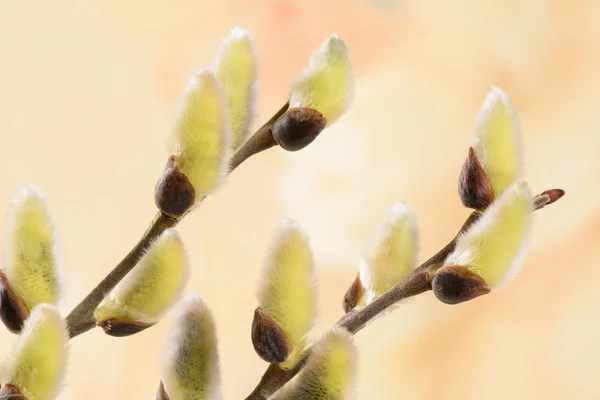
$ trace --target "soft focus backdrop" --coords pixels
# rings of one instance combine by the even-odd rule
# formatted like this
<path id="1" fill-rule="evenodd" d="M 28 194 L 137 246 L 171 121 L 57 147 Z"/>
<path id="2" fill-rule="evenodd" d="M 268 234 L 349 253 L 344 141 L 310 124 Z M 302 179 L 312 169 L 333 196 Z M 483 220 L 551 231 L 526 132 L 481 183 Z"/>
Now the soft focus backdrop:
<path id="1" fill-rule="evenodd" d="M 453 236 L 469 212 L 461 207 L 456 190 L 458 174 L 467 153 L 474 116 L 492 84 L 506 90 L 518 111 L 523 131 L 527 177 L 534 191 L 562 186 L 568 195 L 555 205 L 536 214 L 534 233 L 524 271 L 507 289 L 459 306 L 442 305 L 429 293 L 407 302 L 357 335 L 360 358 L 357 399 L 600 399 L 600 354 L 600 117 L 600 2 L 590 1 L 530 1 L 336 0 L 323 1 L 233 0 L 16 2 L 0 1 L 0 213 L 4 213 L 19 184 L 35 184 L 45 193 L 56 221 L 68 284 L 67 299 L 61 308 L 66 314 L 131 248 L 154 215 L 153 188 L 167 158 L 164 142 L 176 100 L 192 70 L 209 64 L 223 36 L 236 24 L 251 32 L 261 61 L 258 123 L 263 122 L 284 103 L 293 77 L 302 69 L 314 48 L 331 33 L 338 33 L 350 46 L 357 74 L 355 101 L 347 114 L 305 150 L 294 154 L 274 149 L 251 159 L 232 175 L 225 185 L 179 226 L 191 258 L 193 273 L 185 292 L 201 293 L 216 315 L 225 399 L 239 400 L 252 390 L 266 366 L 252 351 L 250 326 L 256 302 L 254 292 L 271 232 L 283 217 L 296 218 L 310 234 L 318 268 L 320 316 L 315 338 L 341 316 L 341 299 L 355 275 L 361 250 L 394 201 L 406 201 L 417 214 L 421 236 L 420 257 L 425 260 Z M 73 340 L 69 369 L 60 399 L 153 399 L 159 380 L 159 362 L 171 319 L 170 314 L 155 327 L 130 338 L 110 338 L 97 329 Z M 0 355 L 9 352 L 16 338 L 1 327 Z"/>

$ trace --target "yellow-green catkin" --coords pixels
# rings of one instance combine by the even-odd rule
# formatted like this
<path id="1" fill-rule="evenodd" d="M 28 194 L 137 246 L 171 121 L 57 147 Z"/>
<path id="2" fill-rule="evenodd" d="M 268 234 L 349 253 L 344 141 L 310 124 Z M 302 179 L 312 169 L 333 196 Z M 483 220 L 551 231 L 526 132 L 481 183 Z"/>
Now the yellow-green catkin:
<path id="1" fill-rule="evenodd" d="M 521 132 L 517 116 L 508 96 L 500 88 L 492 87 L 478 113 L 472 138 L 472 146 L 478 159 L 481 163 L 492 186 L 496 197 L 500 196 L 505 190 L 522 177 L 523 170 L 521 136 Z"/>
<path id="2" fill-rule="evenodd" d="M 212 192 L 221 184 L 227 170 L 230 136 L 225 98 L 221 85 L 213 73 L 208 70 L 198 70 L 190 78 L 180 100 L 169 141 L 170 153 L 175 155 L 177 164 L 194 187 L 196 202 Z"/>
<path id="3" fill-rule="evenodd" d="M 156 323 L 165 311 L 169 308 L 178 300 L 188 276 L 188 262 L 183 243 L 175 230 L 169 228 L 153 242 L 138 263 L 132 270 L 110 293 L 102 302 L 94 312 L 94 316 L 98 322 L 114 318 L 124 321 L 129 321 L 148 324 Z"/>
<path id="4" fill-rule="evenodd" d="M 282 329 L 293 346 L 293 350 L 289 358 L 282 365 L 286 367 L 292 367 L 299 361 L 301 353 L 305 345 L 306 336 L 314 324 L 316 313 L 316 290 L 314 274 L 314 262 L 307 236 L 297 222 L 287 219 L 282 222 L 276 231 L 266 261 L 258 296 L 260 309 L 273 319 Z"/>
<path id="5" fill-rule="evenodd" d="M 272 400 L 348 400 L 352 394 L 356 371 L 356 353 L 351 335 L 346 330 L 337 329 L 329 332 L 312 347 L 305 366 L 299 374 L 296 380 L 285 386 L 273 395 Z"/>
<path id="6" fill-rule="evenodd" d="M 305 107 L 314 109 L 323 114 L 327 121 L 327 125 L 334 123 L 346 110 L 351 100 L 353 93 L 353 71 L 349 51 L 344 42 L 338 35 L 333 34 L 315 50 L 308 65 L 299 75 L 294 82 L 289 100 L 290 107 Z"/>
<path id="7" fill-rule="evenodd" d="M 219 364 L 217 348 L 217 338 L 212 314 L 199 296 L 195 295 L 188 295 L 177 306 L 173 324 L 165 352 L 162 365 L 162 381 L 170 400 L 215 400 L 220 398 L 220 383 Z"/>
<path id="8" fill-rule="evenodd" d="M 47 304 L 41 304 L 34 309 L 29 317 L 25 322 L 23 330 L 17 341 L 16 345 L 2 365 L 0 372 L 0 381 L 2 385 L 10 384 L 18 388 L 27 400 L 52 400 L 57 396 L 67 363 L 69 337 L 65 323 L 58 311 L 54 306 Z"/>
<path id="9" fill-rule="evenodd" d="M 258 65 L 253 43 L 247 32 L 239 27 L 234 27 L 223 40 L 219 50 L 213 62 L 213 70 L 223 89 L 226 99 L 231 131 L 231 147 L 234 151 L 244 142 L 247 136 L 253 119 L 256 94 L 256 85 Z"/>
<path id="10" fill-rule="evenodd" d="M 362 299 L 357 305 L 365 305 L 370 303 L 413 271 L 417 263 L 418 235 L 416 219 L 413 213 L 405 203 L 400 202 L 393 205 L 386 220 L 380 226 L 370 242 L 359 264 L 359 272 L 360 280 L 364 290 Z"/>
<path id="11" fill-rule="evenodd" d="M 455 265 L 464 267 L 481 276 L 492 289 L 502 287 L 516 275 L 522 266 L 530 230 L 533 207 L 531 194 L 527 182 L 519 181 L 509 188 L 487 208 L 481 218 L 466 232 L 458 238 L 455 249 L 445 260 L 444 265 Z"/>
<path id="12" fill-rule="evenodd" d="M 59 303 L 61 292 L 61 278 L 56 235 L 53 221 L 46 203 L 40 192 L 32 187 L 21 187 L 13 200 L 5 220 L 3 240 L 3 271 L 14 293 L 29 311 L 39 304 L 44 303 L 55 304 Z"/>

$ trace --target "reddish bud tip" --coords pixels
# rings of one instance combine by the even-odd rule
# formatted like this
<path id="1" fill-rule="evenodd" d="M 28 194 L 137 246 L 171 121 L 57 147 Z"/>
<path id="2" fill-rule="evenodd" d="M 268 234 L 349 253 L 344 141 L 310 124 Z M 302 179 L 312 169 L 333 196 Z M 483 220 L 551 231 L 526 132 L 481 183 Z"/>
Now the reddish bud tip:
<path id="1" fill-rule="evenodd" d="M 548 196 L 550 200 L 545 205 L 549 205 L 557 201 L 562 198 L 565 194 L 566 193 L 564 190 L 560 189 L 551 189 L 545 191 L 540 194 L 542 195 L 546 195 Z"/>
<path id="2" fill-rule="evenodd" d="M 346 293 L 343 300 L 343 310 L 347 313 L 353 309 L 357 305 L 364 293 L 364 288 L 360 280 L 360 274 L 356 278 Z"/>

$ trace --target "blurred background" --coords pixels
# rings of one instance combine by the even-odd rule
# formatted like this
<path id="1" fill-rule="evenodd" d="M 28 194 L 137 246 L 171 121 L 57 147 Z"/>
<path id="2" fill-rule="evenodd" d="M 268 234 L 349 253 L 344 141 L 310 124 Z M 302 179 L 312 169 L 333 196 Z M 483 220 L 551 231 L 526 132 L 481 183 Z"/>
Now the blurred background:
<path id="1" fill-rule="evenodd" d="M 600 399 L 600 290 L 600 117 L 600 3 L 595 1 L 528 1 L 338 0 L 102 1 L 16 2 L 0 1 L 0 213 L 4 213 L 19 184 L 33 184 L 45 192 L 59 232 L 68 290 L 61 310 L 66 314 L 132 247 L 154 215 L 153 187 L 166 162 L 165 138 L 179 94 L 192 70 L 209 64 L 221 40 L 235 24 L 252 34 L 260 59 L 258 123 L 266 121 L 285 101 L 293 78 L 304 66 L 313 50 L 331 33 L 338 33 L 350 47 L 356 71 L 357 90 L 351 110 L 304 151 L 291 154 L 275 148 L 248 161 L 232 175 L 222 189 L 184 220 L 179 228 L 189 250 L 193 273 L 185 291 L 202 294 L 216 316 L 225 399 L 243 399 L 257 383 L 266 365 L 254 353 L 249 336 L 260 269 L 273 229 L 284 216 L 297 219 L 309 232 L 318 268 L 320 314 L 312 337 L 318 337 L 342 315 L 341 299 L 357 273 L 357 262 L 366 243 L 395 201 L 405 201 L 418 216 L 421 241 L 420 258 L 426 259 L 449 241 L 468 215 L 456 193 L 458 175 L 468 149 L 475 114 L 492 84 L 508 92 L 519 114 L 524 136 L 526 176 L 535 192 L 560 186 L 568 192 L 562 201 L 536 214 L 531 246 L 523 272 L 507 289 L 459 306 L 442 305 L 430 292 L 404 303 L 392 313 L 374 322 L 355 337 L 361 355 L 356 399 Z M 67 377 L 60 399 L 153 399 L 159 380 L 159 363 L 171 319 L 170 313 L 158 325 L 130 338 L 112 338 L 97 329 L 73 340 Z M 16 338 L 0 328 L 0 355 L 9 352 Z"/>

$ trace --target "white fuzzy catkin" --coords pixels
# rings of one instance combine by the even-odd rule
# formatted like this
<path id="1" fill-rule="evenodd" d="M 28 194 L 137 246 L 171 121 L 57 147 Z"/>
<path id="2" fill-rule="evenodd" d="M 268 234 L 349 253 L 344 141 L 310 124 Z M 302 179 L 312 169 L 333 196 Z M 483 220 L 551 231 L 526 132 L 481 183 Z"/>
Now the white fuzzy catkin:
<path id="1" fill-rule="evenodd" d="M 353 390 L 353 383 L 355 379 L 357 359 L 356 352 L 352 337 L 348 332 L 342 329 L 336 329 L 329 332 L 315 344 L 312 348 L 307 361 L 296 380 L 286 385 L 273 396 L 271 400 L 346 400 L 351 397 Z"/>
<path id="2" fill-rule="evenodd" d="M 316 312 L 316 288 L 314 274 L 314 264 L 312 252 L 309 246 L 308 238 L 298 223 L 287 218 L 280 225 L 276 231 L 261 277 L 261 283 L 258 295 L 260 309 L 277 322 L 293 345 L 293 350 L 288 360 L 281 364 L 287 367 L 292 367 L 299 359 L 300 353 L 304 348 L 306 336 L 314 323 Z"/>
<path id="3" fill-rule="evenodd" d="M 188 276 L 188 262 L 184 246 L 177 232 L 173 229 L 167 229 L 155 240 L 151 244 L 136 266 L 132 270 L 110 293 L 102 302 L 94 312 L 94 316 L 98 322 L 113 318 L 128 321 L 143 323 L 154 323 L 158 321 L 164 312 L 178 300 Z"/>
<path id="4" fill-rule="evenodd" d="M 162 364 L 162 381 L 170 400 L 216 400 L 220 398 L 220 383 L 219 364 L 217 348 L 217 338 L 212 314 L 199 296 L 195 295 L 187 295 L 180 303 L 177 308 Z"/>
<path id="5" fill-rule="evenodd" d="M 194 187 L 196 202 L 213 192 L 221 183 L 226 173 L 229 150 L 230 134 L 225 97 L 221 85 L 213 73 L 208 70 L 198 70 L 191 76 L 179 102 L 172 133 L 169 137 L 169 145 L 171 153 L 175 155 L 177 163 Z"/>
<path id="6" fill-rule="evenodd" d="M 299 75 L 294 82 L 290 96 L 289 103 L 290 107 L 305 107 L 314 109 L 322 113 L 329 125 L 335 122 L 345 111 L 349 105 L 353 94 L 353 71 L 349 51 L 344 42 L 338 35 L 333 34 L 320 45 L 312 55 L 309 64 Z"/>
<path id="7" fill-rule="evenodd" d="M 2 365 L 0 373 L 0 381 L 1 385 L 10 384 L 18 388 L 28 400 L 52 400 L 58 395 L 67 362 L 69 337 L 65 322 L 56 308 L 51 305 L 43 304 L 36 307 L 25 322 L 23 330 L 17 341 L 16 345 Z"/>
<path id="8" fill-rule="evenodd" d="M 380 225 L 376 233 L 372 238 L 359 265 L 359 274 L 361 283 L 364 289 L 363 300 L 362 304 L 368 304 L 384 293 L 402 279 L 412 272 L 417 262 L 418 240 L 418 233 L 416 219 L 413 213 L 405 203 L 400 202 L 393 205 L 385 222 Z M 362 305 L 360 300 L 357 305 Z"/>
<path id="9" fill-rule="evenodd" d="M 258 69 L 258 64 L 253 43 L 248 33 L 236 25 L 223 40 L 219 50 L 213 61 L 213 70 L 216 76 L 221 83 L 226 98 L 231 130 L 231 147 L 234 151 L 244 142 L 247 136 L 253 119 L 256 95 L 256 84 Z"/>
<path id="10" fill-rule="evenodd" d="M 43 197 L 39 191 L 31 187 L 21 187 L 14 198 L 5 220 L 3 243 L 3 271 L 13 291 L 23 304 L 29 310 L 42 303 L 56 304 L 60 301 L 61 290 L 61 271 L 58 254 L 57 241 L 54 225 L 49 209 Z"/>
<path id="11" fill-rule="evenodd" d="M 487 208 L 479 220 L 469 229 L 458 237 L 455 249 L 445 260 L 444 265 L 455 265 L 462 266 L 481 276 L 493 290 L 500 288 L 509 282 L 518 272 L 522 266 L 527 243 L 530 232 L 533 207 L 531 194 L 527 182 L 519 181 L 509 188 Z"/>
<path id="12" fill-rule="evenodd" d="M 500 88 L 492 87 L 478 113 L 472 137 L 472 146 L 491 183 L 496 197 L 522 177 L 523 171 L 521 132 L 517 116 L 508 96 Z"/>

